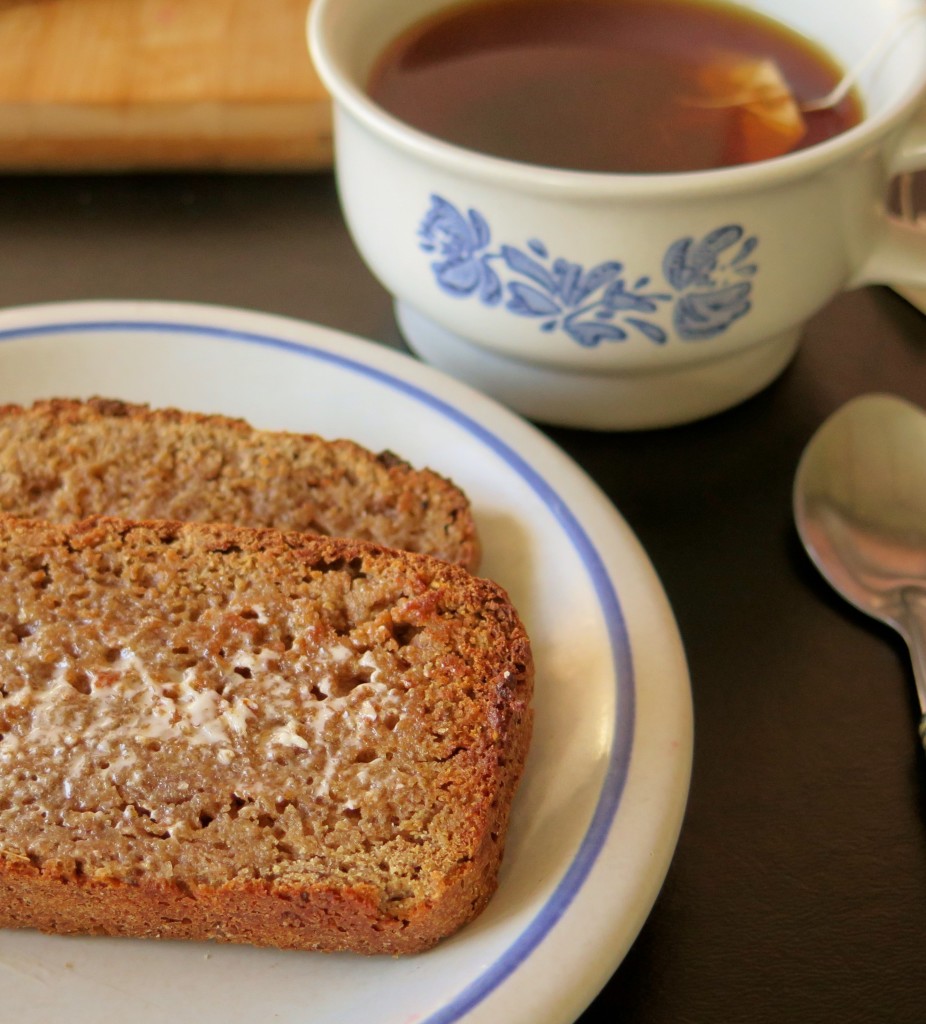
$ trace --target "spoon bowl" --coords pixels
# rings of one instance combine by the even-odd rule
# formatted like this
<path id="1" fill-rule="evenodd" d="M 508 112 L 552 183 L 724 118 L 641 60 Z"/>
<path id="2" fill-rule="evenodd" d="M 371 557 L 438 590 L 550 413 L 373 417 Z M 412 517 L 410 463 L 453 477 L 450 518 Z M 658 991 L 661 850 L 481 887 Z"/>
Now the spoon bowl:
<path id="1" fill-rule="evenodd" d="M 875 394 L 854 399 L 835 412 L 812 438 L 801 459 L 796 474 L 793 499 L 795 521 L 799 535 L 814 564 L 839 594 L 861 611 L 895 629 L 904 637 L 910 650 L 921 712 L 920 739 L 926 747 L 926 415 L 918 407 L 894 396 Z"/>

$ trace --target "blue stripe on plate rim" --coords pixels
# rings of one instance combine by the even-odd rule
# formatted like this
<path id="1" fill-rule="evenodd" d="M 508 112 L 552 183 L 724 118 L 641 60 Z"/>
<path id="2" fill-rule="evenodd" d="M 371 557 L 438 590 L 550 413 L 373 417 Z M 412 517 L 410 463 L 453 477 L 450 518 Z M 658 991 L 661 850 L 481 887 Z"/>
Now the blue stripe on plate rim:
<path id="1" fill-rule="evenodd" d="M 592 583 L 605 618 L 616 682 L 615 706 L 616 730 L 605 776 L 591 822 L 570 865 L 548 900 L 516 940 L 485 970 L 442 1007 L 423 1020 L 421 1024 L 454 1024 L 482 1002 L 529 957 L 567 910 L 586 879 L 601 850 L 618 809 L 626 782 L 631 757 L 635 720 L 635 688 L 632 658 L 623 610 L 601 556 L 569 506 L 553 488 L 523 457 L 496 435 L 449 402 L 408 381 L 360 361 L 305 342 L 298 342 L 263 333 L 180 321 L 132 320 L 125 319 L 43 323 L 0 330 L 0 343 L 45 335 L 120 331 L 196 335 L 278 349 L 331 364 L 372 379 L 420 403 L 458 425 L 501 458 L 531 487 L 560 523 L 584 565 Z"/>

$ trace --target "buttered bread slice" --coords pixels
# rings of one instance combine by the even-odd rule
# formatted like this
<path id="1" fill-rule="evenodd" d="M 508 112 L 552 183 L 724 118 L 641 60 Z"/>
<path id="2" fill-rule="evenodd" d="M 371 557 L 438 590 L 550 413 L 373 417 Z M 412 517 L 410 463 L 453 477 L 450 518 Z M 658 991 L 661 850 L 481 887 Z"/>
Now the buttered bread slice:
<path id="1" fill-rule="evenodd" d="M 415 469 L 390 452 L 376 454 L 349 440 L 255 429 L 241 420 L 94 398 L 86 402 L 63 399 L 43 400 L 29 406 L 0 406 L 0 513 L 65 522 L 96 515 L 220 522 L 371 540 L 382 545 L 422 552 L 475 569 L 479 558 L 478 538 L 469 503 L 460 489 L 434 471 Z"/>
<path id="2" fill-rule="evenodd" d="M 104 518 L 63 526 L 0 515 L 0 925 L 62 932 L 230 941 L 293 948 L 403 954 L 427 948 L 480 913 L 495 887 L 512 797 L 521 774 L 530 735 L 532 664 L 528 638 L 503 589 L 440 560 L 357 542 L 227 526 Z"/>

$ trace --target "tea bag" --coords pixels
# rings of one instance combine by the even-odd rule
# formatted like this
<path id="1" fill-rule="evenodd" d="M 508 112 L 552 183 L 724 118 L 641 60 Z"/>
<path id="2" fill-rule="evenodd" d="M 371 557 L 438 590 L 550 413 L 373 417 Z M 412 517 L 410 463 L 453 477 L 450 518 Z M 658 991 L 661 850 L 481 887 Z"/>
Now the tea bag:
<path id="1" fill-rule="evenodd" d="M 770 158 L 789 152 L 803 137 L 806 127 L 800 107 L 774 60 L 721 54 L 698 69 L 695 79 L 698 96 L 690 98 L 692 105 L 719 110 L 729 111 L 730 120 L 727 158 L 733 162 L 751 162 Z"/>

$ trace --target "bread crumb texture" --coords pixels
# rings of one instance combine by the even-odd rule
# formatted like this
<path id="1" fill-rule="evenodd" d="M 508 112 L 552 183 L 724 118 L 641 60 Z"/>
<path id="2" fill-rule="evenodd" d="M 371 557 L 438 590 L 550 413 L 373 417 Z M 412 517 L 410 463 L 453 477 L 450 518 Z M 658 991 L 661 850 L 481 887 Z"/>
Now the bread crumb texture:
<path id="1" fill-rule="evenodd" d="M 0 515 L 0 925 L 57 931 L 221 940 L 293 948 L 398 953 L 425 949 L 478 914 L 494 890 L 510 806 L 530 739 L 532 661 L 523 627 L 502 588 L 434 558 L 387 550 L 371 544 L 245 528 L 103 518 L 63 526 Z"/>
<path id="2" fill-rule="evenodd" d="M 255 429 L 242 420 L 95 398 L 87 401 L 48 399 L 28 406 L 0 405 L 0 512 L 57 522 L 76 521 L 95 515 L 229 523 L 371 540 L 387 546 L 426 553 L 476 570 L 480 553 L 476 528 L 468 500 L 458 486 L 429 469 L 415 469 L 391 452 L 373 453 L 350 440 Z"/>

